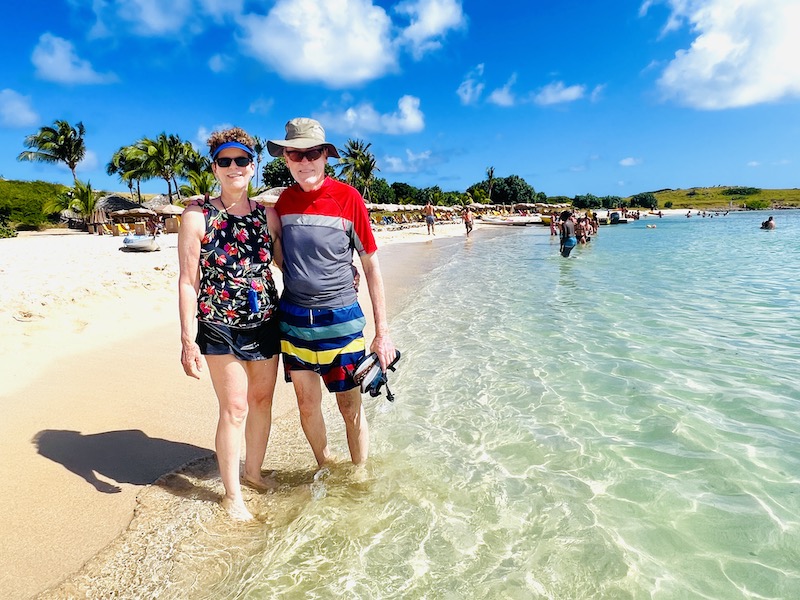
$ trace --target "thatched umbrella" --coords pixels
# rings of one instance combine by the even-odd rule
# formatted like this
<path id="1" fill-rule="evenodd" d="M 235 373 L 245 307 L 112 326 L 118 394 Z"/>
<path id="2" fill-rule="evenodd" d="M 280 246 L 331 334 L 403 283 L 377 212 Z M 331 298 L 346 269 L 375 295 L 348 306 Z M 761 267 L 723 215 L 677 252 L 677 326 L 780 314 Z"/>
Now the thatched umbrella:
<path id="1" fill-rule="evenodd" d="M 184 208 L 178 205 L 168 204 L 169 205 L 159 206 L 154 209 L 156 213 L 166 216 L 180 215 L 184 212 Z"/>

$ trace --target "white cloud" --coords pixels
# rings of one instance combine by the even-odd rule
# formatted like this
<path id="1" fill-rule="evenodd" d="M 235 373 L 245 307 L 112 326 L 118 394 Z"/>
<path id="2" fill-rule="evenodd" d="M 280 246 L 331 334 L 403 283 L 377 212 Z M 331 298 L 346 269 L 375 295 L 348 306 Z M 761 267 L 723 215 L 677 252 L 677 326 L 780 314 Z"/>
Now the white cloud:
<path id="1" fill-rule="evenodd" d="M 565 86 L 564 82 L 559 81 L 549 84 L 544 87 L 534 96 L 533 100 L 536 104 L 543 105 L 549 105 L 575 101 L 583 97 L 585 93 L 585 86 L 579 85 Z"/>
<path id="2" fill-rule="evenodd" d="M 467 24 L 460 0 L 408 0 L 397 5 L 394 10 L 400 14 L 409 15 L 411 23 L 404 29 L 400 37 L 401 42 L 410 46 L 412 56 L 418 60 L 427 52 L 439 49 L 441 45 L 441 40 L 449 31 L 463 28 Z"/>
<path id="3" fill-rule="evenodd" d="M 746 165 L 747 167 L 754 168 L 760 167 L 761 163 L 758 161 L 749 161 Z"/>
<path id="4" fill-rule="evenodd" d="M 491 103 L 504 107 L 508 107 L 513 106 L 516 102 L 515 96 L 511 89 L 516 82 L 517 76 L 515 72 L 502 88 L 498 88 L 491 92 L 487 100 Z"/>
<path id="5" fill-rule="evenodd" d="M 595 87 L 590 94 L 590 101 L 594 103 L 600 101 L 602 94 L 605 90 L 606 86 L 605 84 L 601 84 L 596 86 Z"/>
<path id="6" fill-rule="evenodd" d="M 381 160 L 384 166 L 383 171 L 389 173 L 414 173 L 418 172 L 428 165 L 431 157 L 431 151 L 427 150 L 418 154 L 413 153 L 411 150 L 406 150 L 406 158 L 387 156 Z"/>
<path id="7" fill-rule="evenodd" d="M 39 37 L 39 42 L 33 52 L 31 59 L 36 69 L 36 75 L 43 79 L 59 83 L 74 84 L 101 84 L 116 81 L 116 76 L 110 73 L 104 74 L 97 73 L 88 61 L 79 58 L 71 42 L 62 38 L 56 37 L 48 32 Z"/>
<path id="8" fill-rule="evenodd" d="M 795 0 L 663 0 L 670 6 L 672 13 L 664 30 L 669 31 L 688 24 L 696 36 L 689 49 L 680 49 L 661 75 L 658 84 L 666 98 L 673 98 L 680 103 L 695 108 L 713 110 L 748 106 L 800 96 L 800 62 L 796 58 L 800 53 L 800 37 L 796 30 L 800 17 L 800 4 Z M 653 1 L 647 1 L 642 8 L 646 10 Z"/>
<path id="9" fill-rule="evenodd" d="M 195 139 L 192 143 L 199 152 L 203 153 L 208 151 L 208 139 L 213 132 L 219 131 L 231 128 L 235 126 L 230 123 L 222 123 L 211 127 L 210 129 L 203 126 L 199 127 L 196 134 Z"/>
<path id="10" fill-rule="evenodd" d="M 195 10 L 192 0 L 171 0 L 167 3 L 163 0 L 115 0 L 119 17 L 133 24 L 139 34 L 158 36 L 182 32 L 186 25 L 186 21 L 194 14 Z"/>
<path id="11" fill-rule="evenodd" d="M 456 92 L 460 99 L 462 105 L 469 105 L 476 104 L 482 94 L 485 84 L 479 80 L 483 75 L 484 71 L 484 64 L 479 64 L 476 68 L 467 74 L 462 82 L 459 86 Z"/>
<path id="12" fill-rule="evenodd" d="M 87 149 L 85 153 L 84 158 L 77 164 L 76 170 L 89 171 L 93 171 L 97 169 L 100 165 L 97 155 L 93 150 Z"/>
<path id="13" fill-rule="evenodd" d="M 620 166 L 627 167 L 631 167 L 636 166 L 642 163 L 642 159 L 638 158 L 631 157 L 627 157 L 619 161 Z"/>
<path id="14" fill-rule="evenodd" d="M 414 133 L 424 130 L 424 114 L 419 110 L 420 102 L 418 98 L 406 94 L 398 102 L 398 110 L 389 114 L 379 114 L 370 103 L 364 103 L 339 112 L 333 112 L 314 115 L 328 130 L 358 135 L 364 135 L 369 133 L 400 134 Z"/>
<path id="15" fill-rule="evenodd" d="M 200 0 L 200 3 L 205 13 L 215 18 L 218 22 L 223 20 L 226 16 L 231 15 L 236 16 L 241 14 L 244 6 L 244 0 Z"/>
<path id="16" fill-rule="evenodd" d="M 209 68 L 212 72 L 217 73 L 223 72 L 226 68 L 226 66 L 229 62 L 230 58 L 222 54 L 215 54 L 209 59 L 208 64 Z"/>
<path id="17" fill-rule="evenodd" d="M 381 76 L 396 68 L 396 49 L 390 38 L 391 22 L 383 9 L 372 4 L 370 0 L 278 0 L 266 16 L 250 14 L 239 19 L 242 30 L 240 41 L 245 51 L 289 80 L 320 82 L 330 87 L 338 88 L 361 84 Z"/>
<path id="18" fill-rule="evenodd" d="M 248 112 L 252 114 L 269 114 L 274 106 L 274 99 L 267 99 L 259 98 L 250 104 Z"/>
<path id="19" fill-rule="evenodd" d="M 0 126 L 7 127 L 26 127 L 36 124 L 39 120 L 39 116 L 32 107 L 30 97 L 22 95 L 11 89 L 3 89 L 0 93 Z"/>

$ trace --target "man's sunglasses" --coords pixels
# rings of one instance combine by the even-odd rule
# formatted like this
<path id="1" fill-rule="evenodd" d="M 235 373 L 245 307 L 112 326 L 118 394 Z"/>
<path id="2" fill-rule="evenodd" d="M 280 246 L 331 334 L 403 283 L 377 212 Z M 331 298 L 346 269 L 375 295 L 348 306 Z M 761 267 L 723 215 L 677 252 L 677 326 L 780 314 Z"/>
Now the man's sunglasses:
<path id="1" fill-rule="evenodd" d="M 318 159 L 324 154 L 324 148 L 315 148 L 304 151 L 294 150 L 285 150 L 285 156 L 293 162 L 301 163 L 304 157 L 310 162 Z"/>
<path id="2" fill-rule="evenodd" d="M 241 156 L 233 158 L 229 157 L 219 157 L 215 159 L 216 164 L 220 167 L 225 168 L 229 167 L 233 161 L 239 167 L 246 167 L 252 162 L 252 158 L 247 156 Z"/>

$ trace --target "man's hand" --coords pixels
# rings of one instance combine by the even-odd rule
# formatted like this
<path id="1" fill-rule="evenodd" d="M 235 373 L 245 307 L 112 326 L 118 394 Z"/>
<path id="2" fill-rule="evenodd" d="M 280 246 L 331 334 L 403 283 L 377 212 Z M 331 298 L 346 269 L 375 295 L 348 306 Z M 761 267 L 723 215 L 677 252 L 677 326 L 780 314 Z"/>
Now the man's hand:
<path id="1" fill-rule="evenodd" d="M 382 371 L 386 372 L 389 364 L 391 364 L 396 358 L 396 347 L 388 334 L 381 335 L 376 335 L 370 347 L 371 352 L 377 353 Z"/>

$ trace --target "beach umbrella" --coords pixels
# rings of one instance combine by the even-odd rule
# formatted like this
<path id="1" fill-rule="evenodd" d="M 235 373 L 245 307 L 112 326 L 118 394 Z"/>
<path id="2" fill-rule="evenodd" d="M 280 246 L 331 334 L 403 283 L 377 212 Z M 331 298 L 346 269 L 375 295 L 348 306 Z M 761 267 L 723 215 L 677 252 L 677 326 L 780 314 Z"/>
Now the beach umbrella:
<path id="1" fill-rule="evenodd" d="M 155 208 L 156 212 L 162 215 L 180 215 L 184 212 L 184 208 L 176 205 L 170 204 Z"/>
<path id="2" fill-rule="evenodd" d="M 156 216 L 156 211 L 142 207 L 136 207 L 138 208 L 129 209 L 127 212 L 128 216 Z"/>

